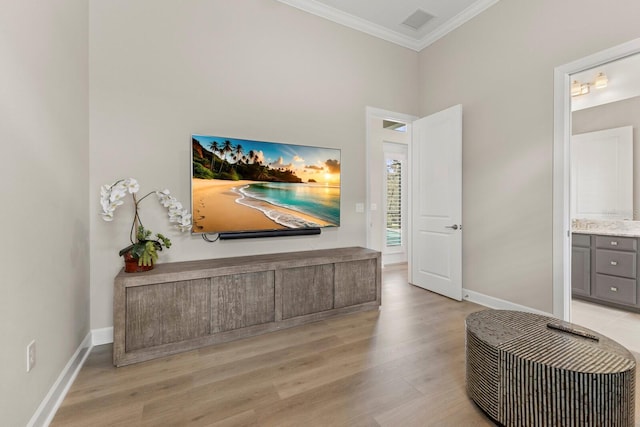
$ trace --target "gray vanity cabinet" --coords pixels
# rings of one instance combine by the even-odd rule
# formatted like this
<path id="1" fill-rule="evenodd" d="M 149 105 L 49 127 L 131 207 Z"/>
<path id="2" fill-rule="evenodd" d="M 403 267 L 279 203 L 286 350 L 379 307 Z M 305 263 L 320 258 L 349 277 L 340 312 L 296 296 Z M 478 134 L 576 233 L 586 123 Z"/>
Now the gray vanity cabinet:
<path id="1" fill-rule="evenodd" d="M 596 235 L 574 234 L 572 236 L 572 295 L 579 298 L 624 308 L 630 308 L 636 311 L 640 310 L 640 302 L 638 298 L 638 239 L 634 237 L 627 237 Z"/>
<path id="2" fill-rule="evenodd" d="M 572 275 L 571 280 L 572 291 L 573 295 L 582 295 L 589 296 L 590 294 L 591 276 L 591 260 L 590 237 L 589 235 L 577 234 L 572 234 L 572 262 L 571 271 Z"/>
<path id="3" fill-rule="evenodd" d="M 632 237 L 604 236 L 594 236 L 595 244 L 595 286 L 592 290 L 591 296 L 609 302 L 626 305 L 637 306 L 637 239 Z"/>

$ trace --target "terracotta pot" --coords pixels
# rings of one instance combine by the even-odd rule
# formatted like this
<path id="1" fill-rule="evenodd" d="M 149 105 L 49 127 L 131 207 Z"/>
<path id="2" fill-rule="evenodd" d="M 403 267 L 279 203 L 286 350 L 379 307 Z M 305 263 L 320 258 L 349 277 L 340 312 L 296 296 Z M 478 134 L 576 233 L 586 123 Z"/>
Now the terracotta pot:
<path id="1" fill-rule="evenodd" d="M 148 271 L 153 269 L 153 262 L 151 265 L 147 266 L 138 265 L 138 259 L 134 258 L 129 252 L 124 254 L 125 267 L 124 272 L 130 273 Z"/>

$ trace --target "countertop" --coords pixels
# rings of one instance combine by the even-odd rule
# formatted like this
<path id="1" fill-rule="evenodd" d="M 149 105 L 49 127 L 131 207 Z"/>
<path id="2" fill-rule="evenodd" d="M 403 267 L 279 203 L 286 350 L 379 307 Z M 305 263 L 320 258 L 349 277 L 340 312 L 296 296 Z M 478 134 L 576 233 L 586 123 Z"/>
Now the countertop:
<path id="1" fill-rule="evenodd" d="M 572 232 L 582 234 L 604 235 L 626 237 L 640 237 L 640 221 L 604 220 L 595 220 L 573 219 L 572 222 Z"/>

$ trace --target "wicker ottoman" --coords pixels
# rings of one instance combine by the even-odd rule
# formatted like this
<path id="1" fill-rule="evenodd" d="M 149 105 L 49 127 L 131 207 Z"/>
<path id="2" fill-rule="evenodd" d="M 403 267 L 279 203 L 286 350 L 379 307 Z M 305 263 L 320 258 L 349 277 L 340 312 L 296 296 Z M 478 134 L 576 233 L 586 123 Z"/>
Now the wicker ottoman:
<path id="1" fill-rule="evenodd" d="M 468 394 L 479 407 L 496 422 L 506 426 L 634 426 L 635 360 L 631 353 L 619 344 L 593 331 L 549 317 L 524 312 L 501 310 L 487 310 L 470 314 L 466 320 L 466 378 Z"/>

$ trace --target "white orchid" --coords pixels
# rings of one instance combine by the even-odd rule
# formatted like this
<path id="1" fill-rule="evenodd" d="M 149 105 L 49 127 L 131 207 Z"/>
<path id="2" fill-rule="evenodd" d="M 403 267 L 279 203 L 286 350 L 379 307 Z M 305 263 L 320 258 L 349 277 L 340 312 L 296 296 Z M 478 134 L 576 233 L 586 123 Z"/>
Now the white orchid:
<path id="1" fill-rule="evenodd" d="M 105 185 L 101 186 L 100 194 L 101 196 L 101 201 L 107 199 L 109 199 L 110 190 L 110 186 L 106 185 Z"/>
<path id="2" fill-rule="evenodd" d="M 169 190 L 167 189 L 160 191 L 156 191 L 156 194 L 158 198 L 160 203 L 165 207 L 169 207 L 172 201 L 172 200 L 176 200 L 170 194 Z"/>
<path id="3" fill-rule="evenodd" d="M 109 200 L 110 202 L 114 202 L 122 199 L 127 195 L 126 191 L 123 187 L 118 185 L 113 188 L 109 196 Z"/>
<path id="4" fill-rule="evenodd" d="M 124 181 L 124 186 L 129 193 L 132 194 L 137 193 L 139 190 L 139 185 L 137 181 L 133 178 L 129 178 L 125 180 Z"/>
<path id="5" fill-rule="evenodd" d="M 168 207 L 169 213 L 169 215 L 174 215 L 177 213 L 179 214 L 183 209 L 183 207 L 181 203 L 176 200 Z"/>
<path id="6" fill-rule="evenodd" d="M 190 230 L 192 217 L 184 207 L 175 197 L 171 196 L 169 190 L 155 191 L 150 192 L 139 198 L 135 197 L 140 188 L 138 181 L 133 178 L 128 178 L 119 180 L 110 185 L 102 185 L 100 191 L 100 201 L 102 209 L 101 215 L 103 220 L 109 222 L 113 221 L 115 211 L 118 206 L 122 205 L 127 194 L 131 194 L 134 202 L 135 211 L 133 223 L 130 237 L 132 246 L 124 249 L 121 253 L 136 245 L 133 238 L 138 234 L 137 229 L 144 230 L 138 211 L 139 204 L 147 197 L 155 193 L 159 201 L 164 207 L 168 209 L 170 223 L 177 223 L 176 228 L 183 232 Z M 170 240 L 160 234 L 157 234 L 159 240 L 147 240 L 151 233 L 147 230 L 143 241 L 155 242 L 155 248 L 164 246 L 168 248 L 171 245 Z M 136 237 L 139 243 L 141 237 Z"/>
<path id="7" fill-rule="evenodd" d="M 181 231 L 187 231 L 191 226 L 191 219 L 192 217 L 179 201 L 175 197 L 171 196 L 169 190 L 166 189 L 161 191 L 157 191 L 156 194 L 161 204 L 168 209 L 169 221 L 172 223 L 177 223 L 176 227 Z"/>
<path id="8" fill-rule="evenodd" d="M 104 221 L 110 222 L 113 221 L 113 211 L 105 213 L 101 213 L 102 216 Z"/>
<path id="9" fill-rule="evenodd" d="M 105 221 L 112 221 L 116 207 L 124 204 L 123 200 L 127 194 L 136 194 L 140 188 L 138 181 L 133 178 L 128 178 L 119 180 L 110 185 L 103 185 L 100 190 L 102 211 L 101 214 Z M 169 212 L 170 222 L 175 222 L 179 223 L 179 228 L 187 227 L 191 225 L 191 216 L 179 201 L 171 195 L 168 189 L 149 193 L 138 200 L 134 197 L 134 201 L 136 205 L 149 195 L 154 193 L 158 196 L 159 201 Z"/>

